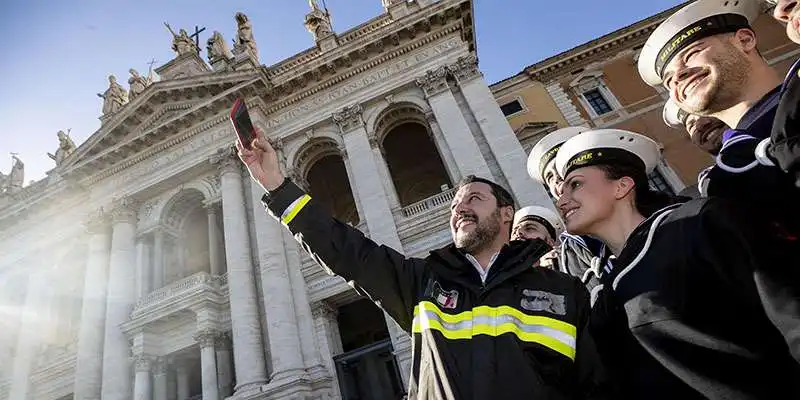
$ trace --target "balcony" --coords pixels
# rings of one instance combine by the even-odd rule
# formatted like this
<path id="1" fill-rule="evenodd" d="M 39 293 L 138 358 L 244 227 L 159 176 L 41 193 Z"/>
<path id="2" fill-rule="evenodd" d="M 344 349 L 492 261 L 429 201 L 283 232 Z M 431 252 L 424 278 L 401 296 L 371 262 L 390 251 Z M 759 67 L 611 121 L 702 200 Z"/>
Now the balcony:
<path id="1" fill-rule="evenodd" d="M 211 296 L 223 301 L 227 298 L 227 274 L 213 276 L 206 272 L 199 272 L 160 288 L 139 299 L 131 315 L 131 319 L 136 319 L 151 314 L 162 314 L 182 310 L 195 303 L 202 301 Z"/>
<path id="2" fill-rule="evenodd" d="M 407 218 L 426 213 L 427 212 L 441 208 L 444 206 L 449 206 L 454 197 L 456 192 L 456 188 L 452 188 L 402 208 L 401 211 L 402 215 Z"/>

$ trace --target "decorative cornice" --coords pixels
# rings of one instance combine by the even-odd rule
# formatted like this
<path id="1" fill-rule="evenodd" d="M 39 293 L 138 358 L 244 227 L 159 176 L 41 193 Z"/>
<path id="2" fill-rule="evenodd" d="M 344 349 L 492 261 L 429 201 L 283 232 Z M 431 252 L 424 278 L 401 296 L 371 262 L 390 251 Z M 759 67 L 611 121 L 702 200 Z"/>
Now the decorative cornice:
<path id="1" fill-rule="evenodd" d="M 448 72 L 447 68 L 445 66 L 441 66 L 435 69 L 426 71 L 425 75 L 416 79 L 416 83 L 425 93 L 426 97 L 430 97 L 448 90 L 447 76 Z"/>
<path id="2" fill-rule="evenodd" d="M 345 107 L 341 110 L 333 114 L 332 117 L 333 121 L 337 124 L 342 134 L 349 132 L 363 126 L 364 123 L 362 117 L 362 108 L 360 104 L 354 104 L 354 105 Z"/>

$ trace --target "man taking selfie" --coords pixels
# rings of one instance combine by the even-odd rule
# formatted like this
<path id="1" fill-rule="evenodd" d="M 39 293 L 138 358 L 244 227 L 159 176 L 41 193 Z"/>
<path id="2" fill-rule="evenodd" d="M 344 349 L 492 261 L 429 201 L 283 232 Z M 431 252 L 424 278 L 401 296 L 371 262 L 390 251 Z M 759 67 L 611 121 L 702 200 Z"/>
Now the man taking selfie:
<path id="1" fill-rule="evenodd" d="M 514 211 L 513 199 L 507 190 L 488 180 L 469 176 L 461 182 L 451 206 L 450 227 L 454 243 L 432 252 L 425 258 L 408 258 L 392 249 L 374 242 L 352 227 L 335 219 L 308 194 L 282 175 L 276 153 L 260 131 L 247 149 L 237 142 L 240 157 L 253 177 L 267 192 L 262 199 L 269 213 L 286 226 L 317 262 L 329 271 L 355 283 L 405 330 L 413 334 L 414 348 L 409 398 L 422 399 L 512 399 L 535 398 L 561 399 L 602 397 L 604 384 L 593 341 L 586 331 L 589 309 L 588 296 L 580 281 L 555 271 L 531 266 L 551 248 L 543 240 L 509 242 Z"/>

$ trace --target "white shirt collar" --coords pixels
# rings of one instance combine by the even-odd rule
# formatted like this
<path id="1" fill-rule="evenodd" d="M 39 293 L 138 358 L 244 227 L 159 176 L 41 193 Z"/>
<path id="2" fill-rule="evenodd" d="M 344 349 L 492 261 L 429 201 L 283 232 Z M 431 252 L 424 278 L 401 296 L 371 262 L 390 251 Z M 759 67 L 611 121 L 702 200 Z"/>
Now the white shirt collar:
<path id="1" fill-rule="evenodd" d="M 500 252 L 496 252 L 491 258 L 485 270 L 480 264 L 477 259 L 470 254 L 466 253 L 465 252 L 465 256 L 470 263 L 475 267 L 478 272 L 481 279 L 482 283 L 485 283 L 488 273 L 492 265 L 497 258 Z"/>

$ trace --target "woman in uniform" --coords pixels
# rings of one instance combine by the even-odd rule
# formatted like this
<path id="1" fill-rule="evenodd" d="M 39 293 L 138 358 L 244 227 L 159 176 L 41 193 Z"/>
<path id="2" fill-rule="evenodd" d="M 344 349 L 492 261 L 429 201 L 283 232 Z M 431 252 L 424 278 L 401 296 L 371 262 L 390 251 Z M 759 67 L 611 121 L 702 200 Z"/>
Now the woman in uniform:
<path id="1" fill-rule="evenodd" d="M 619 398 L 631 399 L 755 399 L 800 398 L 800 311 L 800 240 L 794 235 L 778 229 L 755 208 L 745 209 L 725 198 L 705 198 L 668 206 L 662 194 L 649 190 L 646 176 L 656 167 L 660 154 L 657 144 L 645 136 L 622 130 L 604 129 L 584 132 L 564 142 L 556 157 L 556 169 L 564 181 L 557 205 L 570 234 L 594 236 L 606 244 L 599 296 L 593 310 L 591 326 L 600 351 L 614 378 L 621 383 Z"/>

